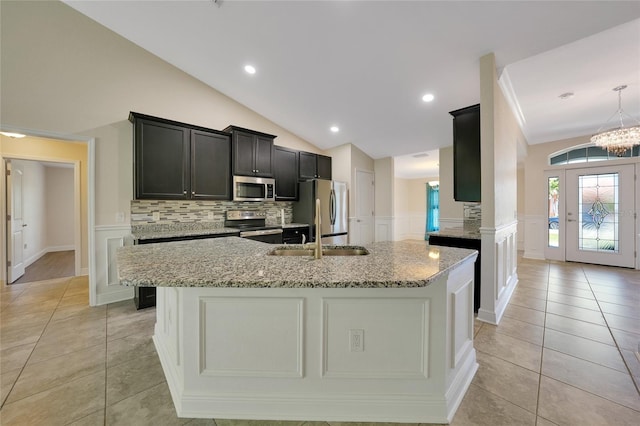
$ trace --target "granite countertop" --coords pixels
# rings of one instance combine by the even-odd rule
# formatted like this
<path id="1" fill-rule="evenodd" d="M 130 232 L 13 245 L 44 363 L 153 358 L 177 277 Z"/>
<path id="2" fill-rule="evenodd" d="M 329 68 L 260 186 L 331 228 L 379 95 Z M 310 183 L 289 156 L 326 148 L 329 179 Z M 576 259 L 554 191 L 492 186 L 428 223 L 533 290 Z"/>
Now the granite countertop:
<path id="1" fill-rule="evenodd" d="M 308 224 L 296 223 L 289 223 L 282 226 L 283 229 L 294 228 L 306 227 L 310 226 Z"/>
<path id="2" fill-rule="evenodd" d="M 460 238 L 481 240 L 481 235 L 478 229 L 470 230 L 466 230 L 463 228 L 456 227 L 454 228 L 448 228 L 438 231 L 433 232 L 429 232 L 428 235 L 432 235 L 436 236 L 445 237 Z"/>
<path id="3" fill-rule="evenodd" d="M 234 228 L 221 227 L 214 223 L 208 226 L 208 224 L 181 224 L 174 224 L 152 225 L 140 226 L 132 229 L 132 236 L 134 240 L 145 240 L 165 238 L 171 238 L 206 235 L 238 234 L 241 230 Z M 308 226 L 307 224 L 295 223 L 288 223 L 281 227 L 284 229 L 298 228 Z"/>
<path id="4" fill-rule="evenodd" d="M 215 287 L 286 288 L 335 288 L 358 287 L 368 288 L 383 287 L 424 287 L 449 269 L 466 259 L 475 257 L 477 252 L 473 250 L 434 246 L 430 246 L 423 241 L 381 242 L 366 246 L 370 254 L 362 256 L 326 256 L 317 260 L 310 256 L 271 256 L 267 254 L 279 246 L 236 237 L 173 242 L 120 247 L 117 252 L 118 277 L 121 285 L 132 286 Z M 286 245 L 289 250 L 303 245 Z"/>

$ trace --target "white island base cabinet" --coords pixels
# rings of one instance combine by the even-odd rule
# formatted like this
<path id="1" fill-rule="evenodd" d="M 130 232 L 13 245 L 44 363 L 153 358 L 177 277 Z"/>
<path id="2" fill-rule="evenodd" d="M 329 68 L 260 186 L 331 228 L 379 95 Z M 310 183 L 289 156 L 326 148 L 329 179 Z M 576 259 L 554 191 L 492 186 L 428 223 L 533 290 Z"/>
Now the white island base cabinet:
<path id="1" fill-rule="evenodd" d="M 426 287 L 414 288 L 233 288 L 157 287 L 157 318 L 154 340 L 169 386 L 178 416 L 196 418 L 448 423 L 453 417 L 478 367 L 473 346 L 473 257 L 437 278 Z"/>

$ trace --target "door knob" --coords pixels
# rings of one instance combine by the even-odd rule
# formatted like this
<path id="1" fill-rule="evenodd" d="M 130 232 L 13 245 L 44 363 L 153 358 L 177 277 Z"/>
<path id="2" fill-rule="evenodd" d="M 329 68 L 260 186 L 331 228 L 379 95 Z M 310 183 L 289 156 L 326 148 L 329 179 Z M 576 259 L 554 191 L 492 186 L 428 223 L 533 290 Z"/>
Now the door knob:
<path id="1" fill-rule="evenodd" d="M 571 219 L 567 219 L 568 222 L 574 222 L 577 220 Z"/>
<path id="2" fill-rule="evenodd" d="M 27 224 L 22 224 L 22 227 L 27 227 Z"/>

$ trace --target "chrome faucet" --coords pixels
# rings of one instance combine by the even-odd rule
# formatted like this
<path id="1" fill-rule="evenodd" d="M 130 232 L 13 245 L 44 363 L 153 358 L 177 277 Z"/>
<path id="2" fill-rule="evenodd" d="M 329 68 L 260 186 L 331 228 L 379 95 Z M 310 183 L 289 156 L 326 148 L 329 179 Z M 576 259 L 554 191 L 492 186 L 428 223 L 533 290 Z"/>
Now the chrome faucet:
<path id="1" fill-rule="evenodd" d="M 305 244 L 305 247 L 313 247 L 314 251 L 314 259 L 321 259 L 322 257 L 321 229 L 321 216 L 320 218 L 321 208 L 320 199 L 316 199 L 316 205 L 315 220 L 314 224 L 315 228 L 315 243 L 309 243 Z"/>

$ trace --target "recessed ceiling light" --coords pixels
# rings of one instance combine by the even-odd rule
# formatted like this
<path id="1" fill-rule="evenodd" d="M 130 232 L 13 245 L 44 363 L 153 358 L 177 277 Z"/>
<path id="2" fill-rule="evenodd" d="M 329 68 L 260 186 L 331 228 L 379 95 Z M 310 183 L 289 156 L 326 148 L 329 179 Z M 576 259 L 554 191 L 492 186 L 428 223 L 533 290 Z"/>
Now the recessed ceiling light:
<path id="1" fill-rule="evenodd" d="M 331 126 L 333 127 L 330 127 L 330 131 L 334 133 L 340 132 L 339 131 L 339 127 L 335 126 Z"/>
<path id="2" fill-rule="evenodd" d="M 425 102 L 430 102 L 434 100 L 434 95 L 429 93 L 423 96 L 422 99 Z"/>
<path id="3" fill-rule="evenodd" d="M 560 95 L 559 94 L 559 98 L 564 100 L 567 99 L 572 98 L 575 94 L 572 92 L 566 92 Z"/>
<path id="4" fill-rule="evenodd" d="M 246 65 L 244 68 L 245 71 L 249 74 L 255 74 L 256 72 L 256 68 L 251 65 Z"/>
<path id="5" fill-rule="evenodd" d="M 415 154 L 414 153 L 413 158 L 422 158 L 427 157 L 430 155 L 427 153 L 417 153 L 419 154 Z"/>
<path id="6" fill-rule="evenodd" d="M 0 132 L 2 135 L 13 138 L 24 138 L 26 135 L 18 133 L 6 132 Z"/>

